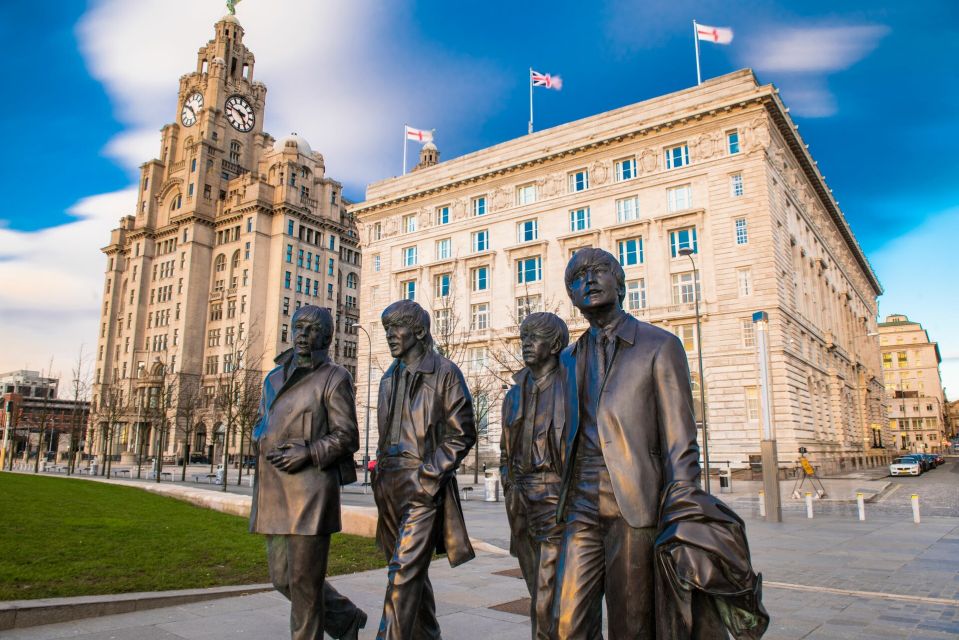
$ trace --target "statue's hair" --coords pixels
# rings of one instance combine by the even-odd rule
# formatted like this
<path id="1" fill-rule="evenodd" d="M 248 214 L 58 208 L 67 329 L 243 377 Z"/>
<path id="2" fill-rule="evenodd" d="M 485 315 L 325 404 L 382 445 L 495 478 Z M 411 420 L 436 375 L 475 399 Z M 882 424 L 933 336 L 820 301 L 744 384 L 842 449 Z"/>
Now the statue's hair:
<path id="1" fill-rule="evenodd" d="M 424 346 L 431 348 L 433 344 L 433 339 L 430 331 L 431 323 L 429 314 L 417 302 L 407 299 L 402 299 L 390 304 L 381 314 L 381 321 L 385 329 L 392 325 L 405 326 L 415 331 L 422 328 L 425 334 L 421 342 Z"/>
<path id="2" fill-rule="evenodd" d="M 528 315 L 523 321 L 520 327 L 520 335 L 530 334 L 543 339 L 551 341 L 558 341 L 561 349 L 565 348 L 569 343 L 569 334 L 567 325 L 558 315 L 547 312 L 536 312 Z"/>
<path id="3" fill-rule="evenodd" d="M 572 283 L 580 271 L 589 266 L 604 265 L 608 266 L 616 279 L 620 306 L 625 298 L 626 291 L 625 286 L 625 272 L 618 260 L 611 253 L 599 248 L 590 247 L 577 250 L 569 261 L 565 270 L 564 279 L 567 292 L 570 295 Z"/>
<path id="4" fill-rule="evenodd" d="M 295 311 L 291 321 L 295 335 L 297 323 L 301 321 L 306 321 L 313 325 L 318 325 L 321 333 L 324 337 L 321 343 L 321 348 L 325 349 L 329 346 L 332 340 L 333 330 L 333 320 L 331 312 L 326 308 L 313 305 L 305 305 Z"/>

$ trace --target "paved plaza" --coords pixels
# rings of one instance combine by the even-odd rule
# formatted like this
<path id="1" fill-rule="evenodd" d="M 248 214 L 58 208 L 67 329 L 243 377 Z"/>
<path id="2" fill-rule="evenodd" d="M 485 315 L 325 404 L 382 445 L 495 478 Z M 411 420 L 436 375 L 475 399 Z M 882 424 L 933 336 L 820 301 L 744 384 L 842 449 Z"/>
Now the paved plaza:
<path id="1" fill-rule="evenodd" d="M 817 516 L 811 520 L 787 499 L 783 524 L 770 524 L 753 514 L 754 500 L 741 482 L 728 497 L 745 518 L 755 566 L 764 575 L 764 601 L 773 621 L 766 637 L 775 640 L 799 639 L 952 638 L 959 636 L 959 516 L 925 515 L 925 511 L 942 511 L 959 492 L 959 464 L 952 462 L 919 478 L 882 479 L 879 472 L 841 480 L 850 486 L 867 482 L 890 483 L 876 503 L 867 505 L 867 521 L 859 522 L 852 507 L 847 515 L 836 500 L 831 510 L 817 500 Z M 470 532 L 483 549 L 474 561 L 452 570 L 443 558 L 434 562 L 431 570 L 444 637 L 453 640 L 484 638 L 524 639 L 530 637 L 528 619 L 523 613 L 524 583 L 515 576 L 516 562 L 503 551 L 508 545 L 507 526 L 502 503 L 489 503 L 473 498 L 463 503 Z M 81 638 L 85 640 L 283 638 L 287 633 L 289 606 L 281 596 L 273 592 L 131 613 L 2 632 L 0 639 Z M 361 638 L 374 638 L 385 582 L 385 569 L 334 578 L 333 582 L 372 616 Z M 912 521 L 909 497 L 914 490 L 923 494 L 924 516 L 918 525 Z M 351 487 L 345 501 L 349 504 L 368 505 L 369 497 L 358 487 Z"/>

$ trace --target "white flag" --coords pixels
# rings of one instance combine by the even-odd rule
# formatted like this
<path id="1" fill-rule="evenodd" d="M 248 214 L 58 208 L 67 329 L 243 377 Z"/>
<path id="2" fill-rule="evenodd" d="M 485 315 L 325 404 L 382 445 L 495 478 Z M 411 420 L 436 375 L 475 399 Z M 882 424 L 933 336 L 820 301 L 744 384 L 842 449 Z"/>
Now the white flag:
<path id="1" fill-rule="evenodd" d="M 409 126 L 405 126 L 406 136 L 407 140 L 414 140 L 422 143 L 431 142 L 433 139 L 433 132 L 430 130 L 423 130 L 414 128 Z"/>
<path id="2" fill-rule="evenodd" d="M 733 39 L 733 32 L 731 28 L 723 27 L 716 27 L 699 24 L 696 24 L 698 40 L 711 42 L 717 44 L 729 45 Z"/>

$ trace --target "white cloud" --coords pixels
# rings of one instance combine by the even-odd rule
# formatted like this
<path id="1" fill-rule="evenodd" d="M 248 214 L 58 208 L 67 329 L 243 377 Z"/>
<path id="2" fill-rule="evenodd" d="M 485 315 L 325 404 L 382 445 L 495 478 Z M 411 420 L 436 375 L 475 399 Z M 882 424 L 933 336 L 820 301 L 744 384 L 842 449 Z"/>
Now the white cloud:
<path id="1" fill-rule="evenodd" d="M 294 130 L 325 156 L 328 175 L 346 184 L 358 196 L 366 183 L 400 173 L 402 123 L 437 129 L 437 144 L 443 150 L 444 132 L 482 126 L 480 114 L 488 112 L 508 86 L 498 71 L 481 61 L 458 58 L 419 32 L 402 5 L 372 1 L 328 2 L 286 0 L 281 3 L 262 1 L 239 4 L 238 17 L 245 29 L 244 43 L 256 54 L 255 78 L 268 86 L 264 129 L 278 138 Z M 82 342 L 89 353 L 95 348 L 105 260 L 100 250 L 121 217 L 134 211 L 136 191 L 131 189 L 83 198 L 70 211 L 77 221 L 29 233 L 0 228 L 0 334 L 5 338 L 0 354 L 0 370 L 47 367 L 52 354 L 60 369 L 67 372 Z M 135 181 L 139 165 L 159 154 L 160 127 L 175 120 L 180 76 L 195 70 L 197 49 L 213 37 L 213 25 L 226 11 L 221 0 L 101 0 L 92 4 L 75 29 L 90 74 L 103 84 L 123 130 L 107 143 L 102 152 L 128 170 Z"/>
<path id="2" fill-rule="evenodd" d="M 863 59 L 878 47 L 880 41 L 890 30 L 884 25 L 849 25 L 842 26 L 793 27 L 787 28 L 769 27 L 760 31 L 760 35 L 747 38 L 743 51 L 742 62 L 761 73 L 773 74 L 773 79 L 783 92 L 784 100 L 797 115 L 808 117 L 829 117 L 837 112 L 836 102 L 826 84 L 827 75 L 846 70 Z"/>
<path id="3" fill-rule="evenodd" d="M 896 313 L 907 314 L 910 319 L 921 323 L 933 341 L 938 342 L 943 360 L 941 370 L 943 382 L 953 398 L 959 397 L 959 302 L 953 293 L 955 289 L 956 265 L 954 239 L 959 231 L 959 208 L 955 208 L 931 217 L 918 227 L 891 241 L 870 257 L 886 292 L 880 299 L 881 316 Z"/>

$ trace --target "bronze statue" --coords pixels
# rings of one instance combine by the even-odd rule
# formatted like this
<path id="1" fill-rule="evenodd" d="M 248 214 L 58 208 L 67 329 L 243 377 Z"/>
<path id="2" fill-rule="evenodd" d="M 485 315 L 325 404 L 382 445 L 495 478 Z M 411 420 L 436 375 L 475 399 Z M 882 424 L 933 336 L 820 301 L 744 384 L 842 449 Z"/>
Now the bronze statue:
<path id="1" fill-rule="evenodd" d="M 752 571 L 743 528 L 725 504 L 701 492 L 698 443 L 686 354 L 679 339 L 667 331 L 639 321 L 622 311 L 626 276 L 619 262 L 606 251 L 589 247 L 576 252 L 565 269 L 565 284 L 571 300 L 589 322 L 589 329 L 560 355 L 567 386 L 566 429 L 564 436 L 563 476 L 557 516 L 566 523 L 558 572 L 558 597 L 554 598 L 555 636 L 558 640 L 586 639 L 596 624 L 597 603 L 605 595 L 609 619 L 609 639 L 722 638 L 728 630 L 738 638 L 760 638 L 768 621 L 760 601 L 760 579 Z M 720 580 L 731 566 L 738 572 L 733 580 Z M 722 591 L 735 582 L 737 594 Z M 731 600 L 722 598 L 741 593 L 749 596 Z"/>
<path id="2" fill-rule="evenodd" d="M 333 321 L 329 310 L 310 305 L 298 309 L 292 318 L 294 347 L 276 357 L 277 366 L 265 378 L 260 407 L 260 419 L 254 430 L 257 459 L 250 524 L 251 532 L 266 534 L 270 575 L 273 586 L 291 601 L 291 637 L 295 640 L 322 640 L 325 629 L 332 637 L 355 640 L 368 616 L 325 582 L 330 536 L 341 529 L 340 485 L 356 481 L 353 454 L 359 447 L 353 384 L 348 371 L 329 360 L 328 351 L 333 331 Z"/>
<path id="3" fill-rule="evenodd" d="M 441 638 L 428 570 L 434 552 L 446 552 L 452 567 L 475 557 L 467 534 L 458 495 L 455 472 L 476 440 L 472 400 L 464 378 L 457 366 L 434 351 L 428 312 L 411 300 L 400 300 L 389 305 L 381 315 L 390 352 L 395 359 L 380 381 L 377 412 L 379 436 L 376 466 L 371 484 L 378 511 L 376 539 L 389 561 L 387 586 L 382 617 L 377 636 L 381 640 L 428 640 Z"/>
<path id="4" fill-rule="evenodd" d="M 523 361 L 527 366 L 514 375 L 515 385 L 510 388 L 503 401 L 500 470 L 511 533 L 511 551 L 517 558 L 531 597 L 530 613 L 533 640 L 549 640 L 556 569 L 563 529 L 556 517 L 560 486 L 561 437 L 565 423 L 565 381 L 559 370 L 559 353 L 569 344 L 569 333 L 564 321 L 553 313 L 532 313 L 523 320 L 520 330 Z"/>

